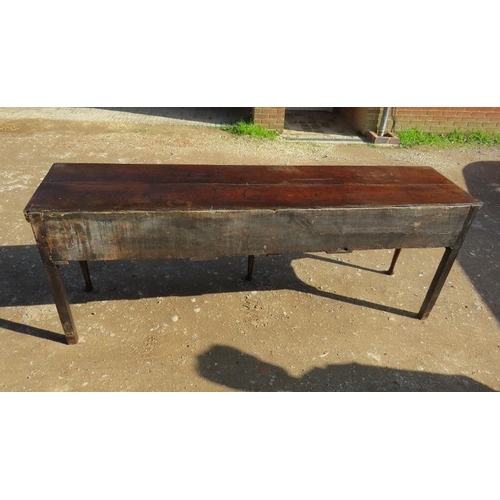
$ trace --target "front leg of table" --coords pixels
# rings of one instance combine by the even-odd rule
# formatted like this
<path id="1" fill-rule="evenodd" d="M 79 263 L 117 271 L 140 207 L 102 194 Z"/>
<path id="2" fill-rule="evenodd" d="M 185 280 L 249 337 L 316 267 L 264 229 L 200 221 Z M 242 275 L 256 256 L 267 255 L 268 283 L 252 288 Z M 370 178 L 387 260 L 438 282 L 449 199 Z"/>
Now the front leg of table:
<path id="1" fill-rule="evenodd" d="M 457 257 L 468 230 L 479 207 L 471 207 L 463 228 L 455 244 L 451 247 L 447 247 L 444 253 L 437 270 L 431 283 L 428 291 L 420 310 L 418 314 L 419 319 L 426 319 L 429 315 L 442 289 L 455 260 Z"/>
<path id="2" fill-rule="evenodd" d="M 59 267 L 53 263 L 45 260 L 42 253 L 42 258 L 52 294 L 68 345 L 69 344 L 76 344 L 78 341 L 78 335 L 68 300 L 66 291 Z"/>
<path id="3" fill-rule="evenodd" d="M 422 320 L 428 317 L 437 299 L 455 260 L 458 254 L 458 249 L 451 248 L 446 248 L 440 263 L 420 310 L 417 317 Z"/>
<path id="4" fill-rule="evenodd" d="M 56 307 L 63 329 L 68 344 L 76 344 L 78 341 L 78 335 L 70 307 L 66 291 L 59 267 L 52 259 L 47 239 L 46 230 L 43 217 L 38 214 L 31 214 L 28 218 L 31 224 L 35 238 L 48 280 L 50 289 L 52 293 Z"/>

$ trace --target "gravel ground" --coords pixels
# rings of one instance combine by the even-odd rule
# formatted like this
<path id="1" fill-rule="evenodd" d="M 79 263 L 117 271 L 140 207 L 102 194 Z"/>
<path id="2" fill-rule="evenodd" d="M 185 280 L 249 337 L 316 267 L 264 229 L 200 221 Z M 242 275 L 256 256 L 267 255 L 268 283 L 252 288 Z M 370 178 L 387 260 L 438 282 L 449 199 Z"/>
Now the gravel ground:
<path id="1" fill-rule="evenodd" d="M 410 149 L 336 144 L 257 140 L 232 136 L 214 127 L 54 120 L 6 117 L 0 120 L 0 234 L 1 311 L 0 391 L 496 391 L 500 389 L 500 271 L 499 147 L 414 148 Z M 70 265 L 63 271 L 81 341 L 75 346 L 66 346 L 30 228 L 23 216 L 23 208 L 51 165 L 56 162 L 176 163 L 430 165 L 484 202 L 430 318 L 422 322 L 397 313 L 397 309 L 417 311 L 443 252 L 438 249 L 403 250 L 394 277 L 379 274 L 390 264 L 391 251 L 364 251 L 336 255 L 312 254 L 257 258 L 253 283 L 244 281 L 245 259 L 237 258 L 209 261 L 91 262 L 95 291 L 85 294 L 78 266 Z"/>

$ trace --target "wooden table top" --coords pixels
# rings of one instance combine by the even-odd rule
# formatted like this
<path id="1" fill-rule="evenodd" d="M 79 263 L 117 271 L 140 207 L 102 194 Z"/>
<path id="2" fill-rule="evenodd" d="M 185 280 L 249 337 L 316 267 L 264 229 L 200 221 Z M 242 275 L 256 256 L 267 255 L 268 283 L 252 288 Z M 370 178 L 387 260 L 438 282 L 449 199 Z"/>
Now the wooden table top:
<path id="1" fill-rule="evenodd" d="M 417 166 L 267 166 L 245 165 L 190 165 L 88 164 L 60 163 L 53 165 L 26 207 L 24 212 L 96 212 L 194 210 L 218 210 L 304 208 L 405 206 L 418 205 L 477 205 L 478 201 L 432 168 Z"/>

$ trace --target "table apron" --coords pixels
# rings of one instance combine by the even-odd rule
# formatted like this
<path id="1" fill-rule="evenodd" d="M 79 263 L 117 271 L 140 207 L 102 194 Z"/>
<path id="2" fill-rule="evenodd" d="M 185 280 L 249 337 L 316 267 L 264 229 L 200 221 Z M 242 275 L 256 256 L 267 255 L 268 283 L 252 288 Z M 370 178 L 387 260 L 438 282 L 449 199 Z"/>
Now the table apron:
<path id="1" fill-rule="evenodd" d="M 175 258 L 209 259 L 224 256 L 297 253 L 304 252 L 399 248 L 452 247 L 462 230 L 471 206 L 436 205 L 432 206 L 419 206 L 311 209 L 175 211 L 94 213 L 45 213 L 32 215 L 40 218 L 45 228 L 46 244 L 52 261 Z"/>

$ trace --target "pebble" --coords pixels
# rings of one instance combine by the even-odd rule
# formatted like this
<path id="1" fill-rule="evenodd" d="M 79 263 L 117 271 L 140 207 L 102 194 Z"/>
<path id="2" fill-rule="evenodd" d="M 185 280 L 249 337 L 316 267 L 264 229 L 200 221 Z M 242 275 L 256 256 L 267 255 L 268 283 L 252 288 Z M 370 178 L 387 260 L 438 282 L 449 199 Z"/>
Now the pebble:
<path id="1" fill-rule="evenodd" d="M 196 307 L 194 310 L 195 313 L 199 313 L 201 310 L 201 308 L 200 307 Z"/>
<path id="2" fill-rule="evenodd" d="M 179 316 L 177 315 L 175 315 L 171 318 L 173 322 L 177 322 L 179 320 Z"/>

